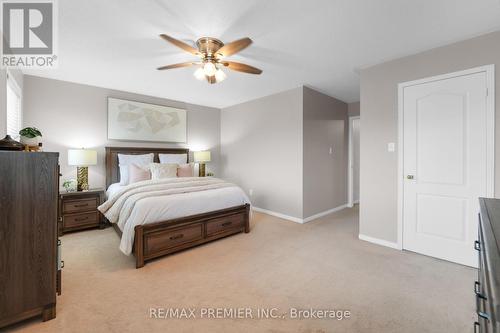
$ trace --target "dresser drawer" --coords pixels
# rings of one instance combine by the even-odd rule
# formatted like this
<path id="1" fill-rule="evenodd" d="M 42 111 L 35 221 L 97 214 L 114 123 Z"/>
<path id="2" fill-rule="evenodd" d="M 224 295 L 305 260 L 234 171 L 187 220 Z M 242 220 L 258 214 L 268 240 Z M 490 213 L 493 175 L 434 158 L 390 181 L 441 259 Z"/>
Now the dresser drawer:
<path id="1" fill-rule="evenodd" d="M 81 214 L 67 215 L 63 217 L 63 226 L 65 229 L 68 228 L 73 228 L 78 227 L 95 225 L 95 226 L 99 225 L 99 217 L 98 212 L 94 211 L 95 212 L 83 213 Z"/>
<path id="2" fill-rule="evenodd" d="M 238 215 L 233 215 L 209 221 L 206 225 L 207 236 L 209 236 L 227 231 L 234 229 L 238 229 L 244 227 L 244 216 L 240 214 Z"/>
<path id="3" fill-rule="evenodd" d="M 63 204 L 63 214 L 70 213 L 83 212 L 87 211 L 96 210 L 98 205 L 98 199 L 96 198 L 90 198 L 88 199 L 83 199 L 72 201 L 64 201 Z"/>
<path id="4" fill-rule="evenodd" d="M 164 250 L 202 239 L 203 237 L 203 225 L 201 224 L 191 225 L 184 228 L 179 228 L 174 230 L 155 233 L 148 235 L 145 239 L 145 252 L 146 254 L 159 251 Z"/>

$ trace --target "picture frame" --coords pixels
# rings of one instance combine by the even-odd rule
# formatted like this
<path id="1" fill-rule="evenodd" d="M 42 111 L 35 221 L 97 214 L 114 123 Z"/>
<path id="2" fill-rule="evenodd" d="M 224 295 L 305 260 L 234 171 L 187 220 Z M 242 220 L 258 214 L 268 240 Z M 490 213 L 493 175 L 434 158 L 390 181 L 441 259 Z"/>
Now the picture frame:
<path id="1" fill-rule="evenodd" d="M 122 99 L 108 97 L 108 140 L 136 141 L 162 142 L 169 143 L 187 143 L 187 114 L 186 110 L 172 107 Z"/>

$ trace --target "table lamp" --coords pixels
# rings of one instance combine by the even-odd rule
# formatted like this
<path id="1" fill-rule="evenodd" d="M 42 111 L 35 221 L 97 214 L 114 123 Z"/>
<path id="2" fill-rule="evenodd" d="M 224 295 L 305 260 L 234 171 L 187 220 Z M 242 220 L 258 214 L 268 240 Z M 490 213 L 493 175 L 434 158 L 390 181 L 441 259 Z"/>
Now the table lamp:
<path id="1" fill-rule="evenodd" d="M 211 158 L 211 156 L 210 151 L 195 151 L 194 154 L 194 161 L 195 163 L 199 163 L 199 177 L 205 177 L 205 164 L 206 162 L 210 162 Z"/>
<path id="2" fill-rule="evenodd" d="M 88 166 L 97 164 L 97 153 L 95 150 L 77 149 L 68 149 L 68 165 L 73 166 L 77 166 L 77 191 L 83 191 L 89 189 L 88 182 Z"/>

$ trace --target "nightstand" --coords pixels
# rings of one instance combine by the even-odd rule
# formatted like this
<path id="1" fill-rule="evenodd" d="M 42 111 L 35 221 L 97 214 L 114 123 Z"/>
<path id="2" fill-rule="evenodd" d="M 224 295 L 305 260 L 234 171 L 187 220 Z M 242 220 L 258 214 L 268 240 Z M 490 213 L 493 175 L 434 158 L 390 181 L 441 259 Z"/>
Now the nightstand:
<path id="1" fill-rule="evenodd" d="M 87 191 L 71 192 L 60 192 L 59 197 L 59 208 L 58 233 L 60 236 L 67 232 L 80 230 L 97 227 L 104 228 L 105 226 L 104 218 L 97 208 L 103 201 L 104 197 L 104 189 L 92 189 Z"/>

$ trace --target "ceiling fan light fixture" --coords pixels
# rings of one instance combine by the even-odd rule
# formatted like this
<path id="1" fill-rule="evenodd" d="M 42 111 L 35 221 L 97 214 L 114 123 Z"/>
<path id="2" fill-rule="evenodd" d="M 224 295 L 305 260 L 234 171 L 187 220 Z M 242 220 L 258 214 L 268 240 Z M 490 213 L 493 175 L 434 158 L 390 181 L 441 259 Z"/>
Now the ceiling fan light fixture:
<path id="1" fill-rule="evenodd" d="M 199 80 L 205 80 L 205 73 L 203 68 L 201 67 L 199 67 L 194 73 L 195 78 Z"/>
<path id="2" fill-rule="evenodd" d="M 196 48 L 182 41 L 165 34 L 159 36 L 166 41 L 187 52 L 193 55 L 200 57 L 200 61 L 191 61 L 163 66 L 156 68 L 159 70 L 166 70 L 194 66 L 198 67 L 193 74 L 199 80 L 207 80 L 208 83 L 212 84 L 226 80 L 226 73 L 221 69 L 225 67 L 229 70 L 250 74 L 261 74 L 262 70 L 242 63 L 231 61 L 221 61 L 221 59 L 238 53 L 252 44 L 252 40 L 247 37 L 225 44 L 221 41 L 215 38 L 209 37 L 201 37 L 196 42 Z"/>
<path id="3" fill-rule="evenodd" d="M 205 75 L 208 76 L 214 76 L 217 70 L 217 68 L 213 62 L 207 61 L 203 66 L 203 70 Z"/>
<path id="4" fill-rule="evenodd" d="M 216 73 L 215 71 L 215 78 L 217 82 L 221 82 L 226 79 L 227 75 L 220 69 L 217 69 Z"/>

